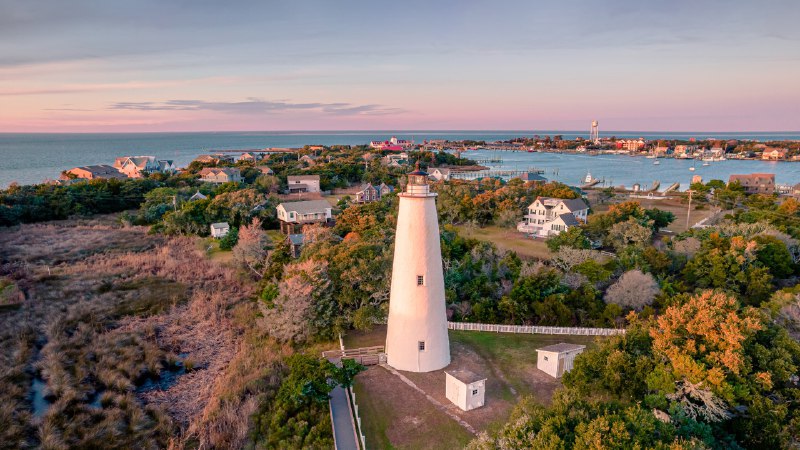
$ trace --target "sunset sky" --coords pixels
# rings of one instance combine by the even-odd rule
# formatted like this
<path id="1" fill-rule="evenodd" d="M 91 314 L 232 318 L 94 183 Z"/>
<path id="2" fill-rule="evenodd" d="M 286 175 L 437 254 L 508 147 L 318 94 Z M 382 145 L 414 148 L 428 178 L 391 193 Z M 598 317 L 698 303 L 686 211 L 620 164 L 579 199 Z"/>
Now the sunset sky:
<path id="1" fill-rule="evenodd" d="M 697 131 L 800 131 L 800 1 L 589 1 L 585 0 L 535 1 L 253 1 L 167 0 L 107 1 L 62 0 L 0 1 L 0 132 L 82 132 L 272 130 L 469 129 L 584 129 L 596 117 L 604 130 Z"/>

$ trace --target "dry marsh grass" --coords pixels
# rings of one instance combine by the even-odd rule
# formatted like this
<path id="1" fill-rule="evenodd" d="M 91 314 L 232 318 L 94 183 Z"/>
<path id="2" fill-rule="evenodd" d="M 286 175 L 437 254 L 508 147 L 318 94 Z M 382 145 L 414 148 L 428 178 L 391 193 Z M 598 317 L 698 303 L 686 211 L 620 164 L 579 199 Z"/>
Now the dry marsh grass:
<path id="1" fill-rule="evenodd" d="M 251 328 L 257 310 L 248 300 L 253 297 L 253 287 L 233 269 L 208 260 L 192 238 L 167 239 L 146 234 L 145 228 L 121 228 L 107 217 L 98 222 L 86 221 L 25 225 L 0 232 L 0 276 L 13 281 L 25 297 L 18 309 L 0 311 L 0 448 L 229 448 L 245 444 L 251 415 L 256 411 L 259 400 L 279 386 L 282 360 L 292 350 L 278 346 Z M 153 376 L 175 364 L 181 352 L 193 367 L 167 389 L 136 393 L 136 387 L 143 379 Z M 35 375 L 43 378 L 51 405 L 41 418 L 31 415 L 30 387 Z"/>

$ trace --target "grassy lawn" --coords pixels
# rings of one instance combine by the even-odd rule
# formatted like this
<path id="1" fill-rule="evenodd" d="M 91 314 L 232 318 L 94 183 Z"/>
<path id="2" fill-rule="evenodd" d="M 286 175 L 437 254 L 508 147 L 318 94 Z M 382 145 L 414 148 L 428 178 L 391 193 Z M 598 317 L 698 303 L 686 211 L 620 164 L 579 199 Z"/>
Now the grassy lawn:
<path id="1" fill-rule="evenodd" d="M 506 422 L 512 409 L 523 395 L 532 395 L 541 404 L 548 404 L 561 383 L 536 368 L 537 348 L 561 342 L 574 343 L 595 346 L 595 337 L 515 334 L 463 331 L 449 331 L 452 363 L 446 369 L 466 369 L 487 377 L 486 403 L 484 407 L 467 412 L 458 409 L 445 398 L 445 375 L 443 370 L 426 373 L 403 373 L 428 395 L 445 405 L 479 431 L 496 429 Z M 369 448 L 460 448 L 471 436 L 453 420 L 445 415 L 423 396 L 380 367 L 371 367 L 368 371 L 359 375 L 355 385 L 357 401 L 361 412 L 362 424 Z M 345 338 L 345 346 L 351 348 L 384 344 L 385 325 L 368 333 L 350 332 Z M 434 429 L 427 423 L 438 423 Z"/>
<path id="2" fill-rule="evenodd" d="M 522 258 L 550 259 L 552 255 L 550 251 L 547 247 L 544 240 L 535 240 L 524 235 L 524 234 L 512 229 L 489 226 L 482 228 L 474 228 L 461 225 L 456 227 L 461 235 L 465 237 L 493 243 L 499 250 L 514 251 Z"/>
<path id="3" fill-rule="evenodd" d="M 354 387 L 367 448 L 372 449 L 442 449 L 463 448 L 473 437 L 469 432 L 444 413 L 431 405 L 424 396 L 407 385 L 382 367 L 372 366 L 369 370 L 358 375 L 356 383 Z"/>
<path id="4" fill-rule="evenodd" d="M 283 241 L 287 238 L 286 237 L 280 230 L 266 230 L 266 233 L 274 245 Z"/>
<path id="5" fill-rule="evenodd" d="M 210 238 L 198 239 L 198 247 L 203 251 L 210 260 L 225 264 L 231 263 L 233 260 L 233 256 L 232 251 L 219 249 L 219 239 Z"/>
<path id="6" fill-rule="evenodd" d="M 521 395 L 534 395 L 540 403 L 549 403 L 554 388 L 552 379 L 536 368 L 537 358 L 536 349 L 549 345 L 565 342 L 590 346 L 595 346 L 595 337 L 585 336 L 572 336 L 498 333 L 451 330 L 449 334 L 451 347 L 463 346 L 476 353 L 488 363 L 489 376 L 495 376 L 505 384 L 505 388 L 501 393 L 504 399 L 510 400 Z"/>

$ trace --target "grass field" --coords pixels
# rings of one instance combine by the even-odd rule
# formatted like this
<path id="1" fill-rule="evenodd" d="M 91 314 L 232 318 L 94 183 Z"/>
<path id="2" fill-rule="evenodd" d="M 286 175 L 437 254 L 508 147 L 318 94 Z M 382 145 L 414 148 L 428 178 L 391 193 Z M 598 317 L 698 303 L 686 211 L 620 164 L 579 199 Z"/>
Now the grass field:
<path id="1" fill-rule="evenodd" d="M 536 368 L 536 349 L 560 341 L 595 346 L 595 337 L 512 334 L 465 331 L 449 331 L 452 363 L 446 369 L 466 369 L 487 377 L 486 401 L 484 407 L 467 412 L 460 411 L 446 399 L 444 390 L 445 382 L 444 370 L 427 373 L 402 372 L 428 395 L 446 406 L 479 431 L 495 429 L 505 423 L 513 407 L 523 395 L 531 395 L 542 404 L 548 404 L 560 383 Z M 358 376 L 355 388 L 368 448 L 459 448 L 472 436 L 420 394 L 381 367 L 374 366 Z M 349 348 L 384 344 L 386 327 L 380 327 L 369 333 L 352 332 L 345 337 L 345 345 Z M 436 429 L 428 425 L 436 423 Z"/>
<path id="2" fill-rule="evenodd" d="M 460 225 L 456 227 L 461 235 L 465 237 L 493 243 L 499 250 L 514 251 L 522 258 L 550 259 L 552 255 L 544 240 L 534 240 L 515 230 L 493 226 L 489 226 L 482 228 L 477 228 Z"/>
<path id="3" fill-rule="evenodd" d="M 687 230 L 687 213 L 688 203 L 681 203 L 681 199 L 657 200 L 633 198 L 629 200 L 640 202 L 641 206 L 648 209 L 653 208 L 671 212 L 675 215 L 676 219 L 673 223 L 666 228 L 674 233 L 680 233 Z M 689 218 L 689 225 L 691 226 L 704 219 L 712 215 L 713 211 L 705 204 L 705 209 L 698 210 L 694 208 L 698 205 L 694 203 Z M 602 213 L 608 211 L 610 204 L 603 204 L 601 205 L 592 205 L 592 209 L 594 213 Z"/>

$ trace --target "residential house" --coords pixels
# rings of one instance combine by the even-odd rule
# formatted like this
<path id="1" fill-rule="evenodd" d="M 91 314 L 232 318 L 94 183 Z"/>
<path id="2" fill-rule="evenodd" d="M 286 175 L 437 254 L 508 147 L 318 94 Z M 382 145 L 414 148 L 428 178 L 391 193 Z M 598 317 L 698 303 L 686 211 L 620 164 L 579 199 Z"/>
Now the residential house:
<path id="1" fill-rule="evenodd" d="M 382 197 L 391 193 L 394 192 L 394 188 L 391 186 L 384 184 L 386 183 L 381 183 L 376 189 L 378 190 L 381 197 Z"/>
<path id="2" fill-rule="evenodd" d="M 767 160 L 774 161 L 785 160 L 786 158 L 787 150 L 785 149 L 772 148 L 768 148 L 762 152 L 762 160 Z"/>
<path id="3" fill-rule="evenodd" d="M 643 149 L 646 144 L 644 140 L 640 138 L 637 140 L 633 139 L 627 140 L 620 140 L 616 141 L 616 148 L 634 152 Z"/>
<path id="4" fill-rule="evenodd" d="M 682 145 L 676 145 L 674 151 L 674 155 L 679 158 L 688 158 L 692 156 L 696 152 L 698 147 L 695 145 L 686 145 L 680 144 Z"/>
<path id="5" fill-rule="evenodd" d="M 200 155 L 193 160 L 193 162 L 197 162 L 207 164 L 217 164 L 221 161 L 220 160 L 214 156 L 205 154 L 201 155 Z"/>
<path id="6" fill-rule="evenodd" d="M 114 166 L 118 171 L 125 174 L 131 178 L 137 178 L 141 177 L 145 174 L 158 172 L 167 173 L 171 173 L 175 171 L 175 166 L 173 160 L 159 160 L 154 156 L 124 156 L 115 159 Z"/>
<path id="7" fill-rule="evenodd" d="M 284 234 L 295 234 L 302 229 L 302 226 L 309 224 L 329 224 L 332 220 L 332 206 L 325 200 L 313 200 L 309 201 L 287 202 L 279 204 L 277 208 L 277 216 L 280 222 L 281 230 Z"/>
<path id="8" fill-rule="evenodd" d="M 255 163 L 262 160 L 264 155 L 263 153 L 246 152 L 241 155 L 240 155 L 238 160 L 241 161 L 251 162 Z"/>
<path id="9" fill-rule="evenodd" d="M 216 154 L 211 155 L 218 160 L 220 162 L 234 163 L 235 159 L 234 155 L 226 153 L 214 153 Z"/>
<path id="10" fill-rule="evenodd" d="M 320 157 L 318 157 L 314 155 L 304 155 L 298 159 L 299 161 L 305 163 L 308 167 L 316 165 L 319 158 Z"/>
<path id="11" fill-rule="evenodd" d="M 653 151 L 653 154 L 660 157 L 666 156 L 669 153 L 670 149 L 668 146 L 656 146 Z"/>
<path id="12" fill-rule="evenodd" d="M 256 166 L 255 168 L 259 170 L 262 174 L 274 176 L 274 172 L 270 167 L 266 166 Z"/>
<path id="13" fill-rule="evenodd" d="M 775 174 L 763 173 L 753 173 L 751 174 L 736 174 L 730 175 L 728 184 L 738 181 L 747 194 L 771 194 L 775 192 Z"/>
<path id="14" fill-rule="evenodd" d="M 588 214 L 588 205 L 581 199 L 564 199 L 544 197 L 538 197 L 528 208 L 528 214 L 524 216 L 524 221 L 518 224 L 517 229 L 521 232 L 532 234 L 538 237 L 546 237 L 559 234 L 574 226 L 578 226 L 582 222 L 586 222 Z"/>
<path id="15" fill-rule="evenodd" d="M 379 200 L 381 199 L 382 194 L 380 189 L 375 187 L 369 183 L 362 185 L 359 191 L 355 193 L 352 200 L 356 203 L 367 203 Z"/>
<path id="16" fill-rule="evenodd" d="M 220 168 L 213 167 L 209 168 L 204 168 L 198 172 L 201 181 L 214 183 L 241 182 L 242 179 L 240 170 L 235 168 Z"/>
<path id="17" fill-rule="evenodd" d="M 524 172 L 520 174 L 514 176 L 511 178 L 518 178 L 525 182 L 547 182 L 546 178 L 534 172 Z"/>
<path id="18" fill-rule="evenodd" d="M 300 175 L 298 176 L 287 176 L 288 193 L 321 192 L 320 183 L 320 175 Z"/>
<path id="19" fill-rule="evenodd" d="M 227 235 L 230 230 L 229 224 L 225 222 L 218 223 L 211 223 L 210 228 L 211 236 L 214 238 L 221 238 Z"/>
<path id="20" fill-rule="evenodd" d="M 192 195 L 189 199 L 189 201 L 204 200 L 208 198 L 207 196 L 197 191 L 196 193 Z"/>
<path id="21" fill-rule="evenodd" d="M 391 167 L 399 167 L 407 165 L 409 162 L 409 157 L 406 152 L 402 152 L 398 154 L 389 154 L 382 158 L 382 164 Z"/>
<path id="22" fill-rule="evenodd" d="M 113 167 L 108 165 L 92 165 L 86 166 L 77 167 L 64 171 L 61 176 L 61 180 L 67 180 L 73 178 L 92 180 L 95 179 L 123 179 L 128 177 Z"/>
<path id="23" fill-rule="evenodd" d="M 430 177 L 438 181 L 448 181 L 451 177 L 451 169 L 447 168 L 428 168 L 427 172 Z"/>

